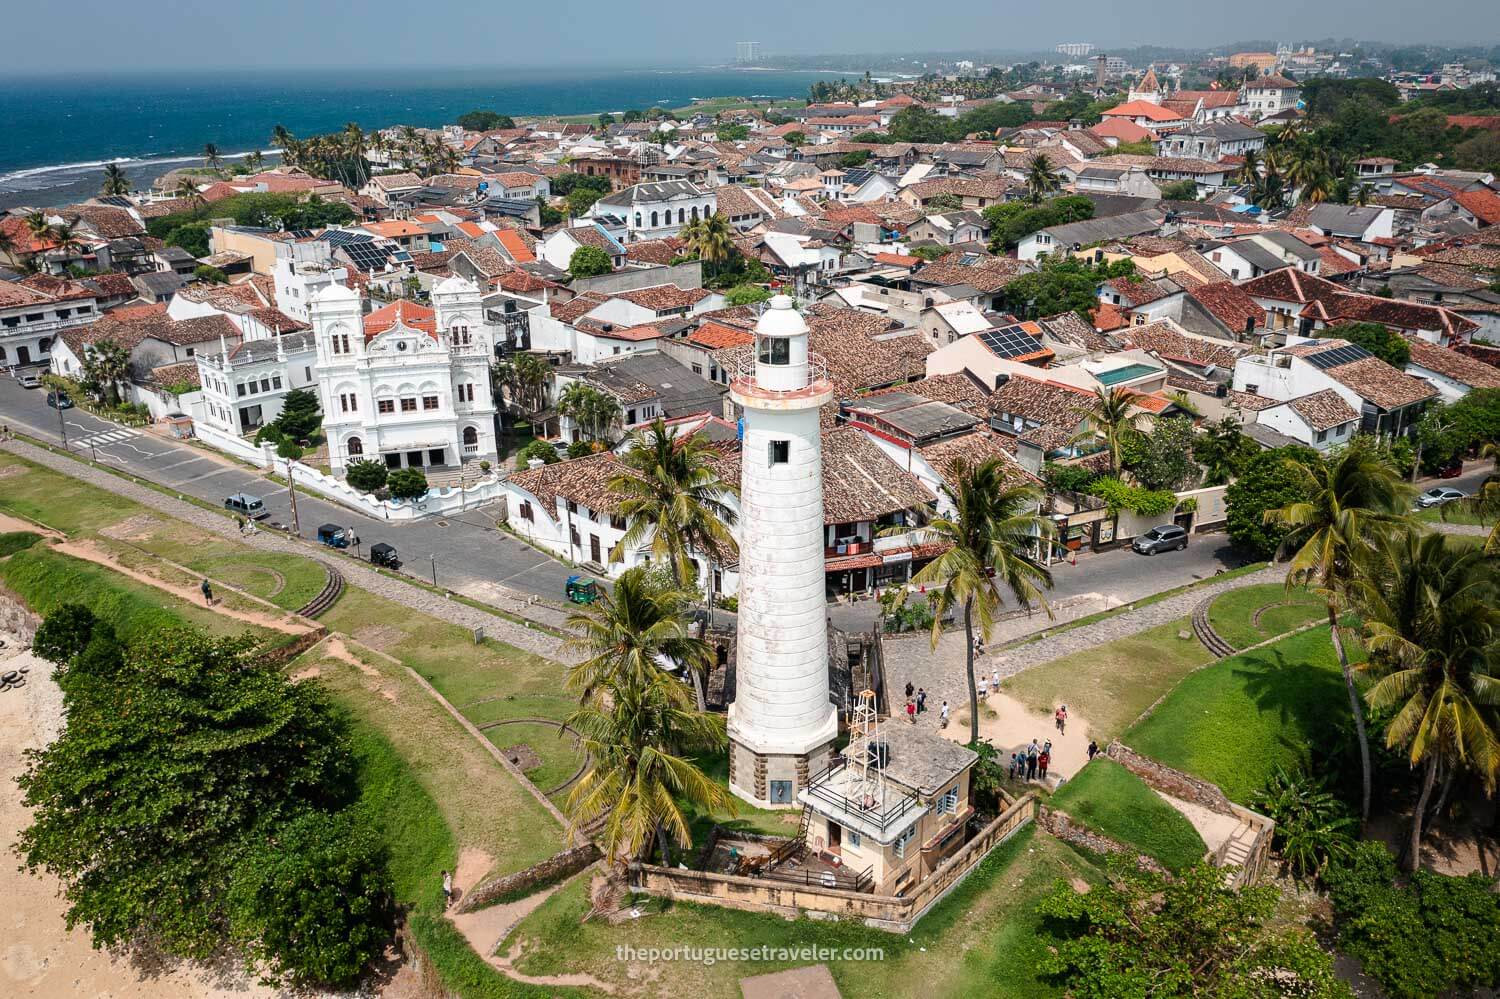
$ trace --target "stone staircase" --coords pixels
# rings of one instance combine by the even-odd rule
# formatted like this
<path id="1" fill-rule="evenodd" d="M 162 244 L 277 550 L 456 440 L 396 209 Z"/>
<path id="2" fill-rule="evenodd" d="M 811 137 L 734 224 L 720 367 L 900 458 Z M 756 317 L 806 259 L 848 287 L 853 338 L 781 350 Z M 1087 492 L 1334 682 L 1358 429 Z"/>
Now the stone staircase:
<path id="1" fill-rule="evenodd" d="M 449 466 L 427 470 L 427 480 L 431 488 L 469 488 L 475 486 L 485 475 L 478 460 L 465 460 L 460 469 Z"/>
<path id="2" fill-rule="evenodd" d="M 1223 658 L 1234 655 L 1237 650 L 1216 633 L 1209 622 L 1208 611 L 1215 597 L 1211 596 L 1205 598 L 1194 606 L 1191 615 L 1192 628 L 1199 641 L 1217 658 Z"/>
<path id="3" fill-rule="evenodd" d="M 1214 859 L 1215 866 L 1230 868 L 1225 874 L 1225 882 L 1227 886 L 1233 886 L 1244 881 L 1246 871 L 1252 859 L 1258 833 L 1256 828 L 1247 820 L 1242 818 L 1239 824 L 1224 843 L 1220 847 Z"/>

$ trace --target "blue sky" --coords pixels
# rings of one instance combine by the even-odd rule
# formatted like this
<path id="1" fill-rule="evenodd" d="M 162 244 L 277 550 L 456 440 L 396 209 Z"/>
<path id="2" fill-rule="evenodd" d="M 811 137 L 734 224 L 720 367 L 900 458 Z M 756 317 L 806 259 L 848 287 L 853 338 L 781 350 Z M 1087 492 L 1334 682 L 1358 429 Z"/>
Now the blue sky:
<path id="1" fill-rule="evenodd" d="M 1492 0 L 1430 0 L 1419 5 L 1378 0 L 1261 0 L 1251 5 L 1200 0 L 1124 3 L 1114 0 L 1071 0 L 1063 4 L 1039 4 L 1029 0 L 949 0 L 933 6 L 908 0 L 864 0 L 858 3 L 809 3 L 805 0 L 487 0 L 249 0 L 237 4 L 206 0 L 160 0 L 140 6 L 111 0 L 0 1 L 11 39 L 2 73 L 238 67 L 248 69 L 322 65 L 372 67 L 589 65 L 684 66 L 732 62 L 735 39 L 758 39 L 766 53 L 948 51 L 961 48 L 1014 49 L 1049 48 L 1059 41 L 1084 40 L 1105 48 L 1152 43 L 1201 47 L 1246 38 L 1356 37 L 1405 43 L 1455 41 L 1500 44 L 1500 4 Z M 27 38 L 46 39 L 42 44 L 15 44 Z"/>

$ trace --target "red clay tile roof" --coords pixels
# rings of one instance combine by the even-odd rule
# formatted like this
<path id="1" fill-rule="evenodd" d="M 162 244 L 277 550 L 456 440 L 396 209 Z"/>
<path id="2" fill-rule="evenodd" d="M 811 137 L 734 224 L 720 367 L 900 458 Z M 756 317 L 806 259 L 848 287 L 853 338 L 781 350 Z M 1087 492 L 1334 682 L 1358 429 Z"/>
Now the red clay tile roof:
<path id="1" fill-rule="evenodd" d="M 1277 400 L 1271 399 L 1255 393 L 1233 390 L 1229 394 L 1229 398 L 1234 405 L 1242 409 L 1256 412 L 1282 404 Z"/>
<path id="2" fill-rule="evenodd" d="M 1408 337 L 1411 355 L 1411 364 L 1431 371 L 1472 388 L 1500 388 L 1500 369 L 1452 350 L 1431 343 L 1418 337 Z"/>
<path id="3" fill-rule="evenodd" d="M 435 311 L 402 298 L 370 313 L 362 319 L 366 340 L 370 339 L 393 328 L 399 323 L 409 328 L 423 331 L 437 339 Z"/>
<path id="4" fill-rule="evenodd" d="M 877 263 L 911 268 L 919 266 L 923 262 L 923 258 L 891 252 L 882 252 L 874 255 L 873 261 Z"/>
<path id="5" fill-rule="evenodd" d="M 520 233 L 509 229 L 500 229 L 495 232 L 495 237 L 512 259 L 519 263 L 535 262 L 536 258 L 535 253 Z"/>
<path id="6" fill-rule="evenodd" d="M 1339 394 L 1332 389 L 1325 389 L 1289 400 L 1286 404 L 1295 412 L 1315 431 L 1325 431 L 1337 426 L 1359 419 L 1359 413 L 1349 406 Z"/>
<path id="7" fill-rule="evenodd" d="M 1329 376 L 1381 408 L 1389 410 L 1412 404 L 1435 396 L 1438 392 L 1428 381 L 1400 372 L 1379 358 L 1367 357 L 1360 360 L 1325 369 Z"/>
<path id="8" fill-rule="evenodd" d="M 1179 332 L 1166 320 L 1139 326 L 1130 326 L 1119 335 L 1137 347 L 1155 353 L 1163 359 L 1181 362 L 1198 367 L 1214 366 L 1231 370 L 1242 351 L 1238 351 L 1224 342 L 1189 336 Z"/>
<path id="9" fill-rule="evenodd" d="M 647 309 L 658 312 L 675 309 L 690 308 L 709 296 L 710 292 L 702 288 L 684 289 L 674 285 L 662 285 L 619 293 L 615 296 Z"/>
<path id="10" fill-rule="evenodd" d="M 1194 287 L 1187 291 L 1187 295 L 1237 335 L 1245 330 L 1248 321 L 1260 325 L 1264 319 L 1264 312 L 1242 288 L 1227 280 Z"/>
<path id="11" fill-rule="evenodd" d="M 1453 199 L 1487 225 L 1500 225 L 1500 195 L 1491 190 L 1485 189 L 1459 193 Z"/>
<path id="12" fill-rule="evenodd" d="M 1129 101 L 1101 113 L 1105 119 L 1120 117 L 1128 119 L 1145 118 L 1154 122 L 1167 122 L 1184 120 L 1181 115 L 1160 106 L 1144 100 Z"/>
<path id="13" fill-rule="evenodd" d="M 686 339 L 692 343 L 713 350 L 752 344 L 754 340 L 753 334 L 743 330 L 731 327 L 715 322 L 705 322 Z"/>

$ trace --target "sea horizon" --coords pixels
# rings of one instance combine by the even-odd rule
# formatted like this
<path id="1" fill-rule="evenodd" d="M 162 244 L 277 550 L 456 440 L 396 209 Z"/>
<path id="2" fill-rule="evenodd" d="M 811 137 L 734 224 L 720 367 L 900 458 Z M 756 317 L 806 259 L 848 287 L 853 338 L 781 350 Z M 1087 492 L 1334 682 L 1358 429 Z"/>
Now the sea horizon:
<path id="1" fill-rule="evenodd" d="M 516 116 L 581 115 L 657 106 L 681 107 L 696 99 L 731 96 L 783 99 L 805 97 L 809 84 L 836 72 L 807 70 L 787 71 L 750 67 L 677 67 L 620 69 L 497 69 L 385 70 L 364 74 L 349 70 L 198 72 L 173 73 L 125 72 L 68 77 L 8 77 L 0 88 L 0 127 L 8 141 L 0 146 L 0 208 L 22 205 L 51 206 L 84 196 L 109 162 L 121 165 L 133 183 L 141 186 L 168 169 L 200 159 L 204 145 L 212 142 L 225 157 L 268 148 L 271 129 L 279 123 L 298 136 L 333 131 L 354 120 L 366 131 L 403 124 L 429 128 L 449 123 L 468 110 L 485 109 Z"/>

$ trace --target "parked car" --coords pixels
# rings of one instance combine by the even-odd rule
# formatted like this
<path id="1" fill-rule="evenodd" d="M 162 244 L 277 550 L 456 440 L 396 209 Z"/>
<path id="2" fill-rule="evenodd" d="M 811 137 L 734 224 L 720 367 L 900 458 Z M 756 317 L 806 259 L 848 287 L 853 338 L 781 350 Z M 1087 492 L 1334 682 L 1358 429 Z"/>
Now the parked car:
<path id="1" fill-rule="evenodd" d="M 396 549 L 391 545 L 384 543 L 375 543 L 370 548 L 370 563 L 385 567 L 395 570 L 400 568 L 401 563 Z"/>
<path id="2" fill-rule="evenodd" d="M 1427 509 L 1442 505 L 1457 500 L 1466 498 L 1466 493 L 1454 487 L 1433 487 L 1419 494 L 1416 501 L 1417 509 Z"/>
<path id="3" fill-rule="evenodd" d="M 1161 551 L 1182 550 L 1188 546 L 1188 535 L 1185 528 L 1175 525 L 1161 525 L 1153 528 L 1132 540 L 1132 549 L 1139 554 L 1154 555 Z"/>
<path id="4" fill-rule="evenodd" d="M 248 494 L 232 494 L 224 500 L 224 507 L 228 510 L 241 514 L 251 519 L 261 519 L 270 515 L 265 508 L 262 500 L 258 497 Z"/>
<path id="5" fill-rule="evenodd" d="M 332 524 L 322 524 L 317 531 L 317 541 L 323 545 L 339 549 L 344 549 L 350 546 L 351 540 L 349 532 L 341 526 Z"/>
<path id="6" fill-rule="evenodd" d="M 1439 469 L 1436 473 L 1436 477 L 1440 479 L 1450 479 L 1459 477 L 1462 473 L 1463 469 L 1463 465 L 1462 460 L 1455 460 Z"/>
<path id="7" fill-rule="evenodd" d="M 16 374 L 16 381 L 22 388 L 32 389 L 38 388 L 42 385 L 40 375 L 34 371 L 28 371 Z"/>
<path id="8" fill-rule="evenodd" d="M 47 395 L 47 406 L 61 410 L 72 408 L 74 404 L 69 396 L 64 391 L 49 391 Z"/>

